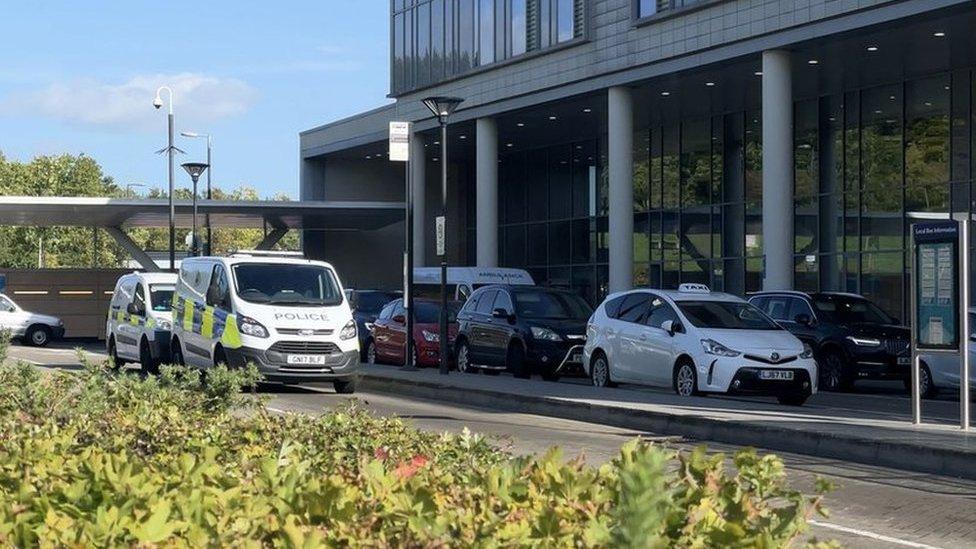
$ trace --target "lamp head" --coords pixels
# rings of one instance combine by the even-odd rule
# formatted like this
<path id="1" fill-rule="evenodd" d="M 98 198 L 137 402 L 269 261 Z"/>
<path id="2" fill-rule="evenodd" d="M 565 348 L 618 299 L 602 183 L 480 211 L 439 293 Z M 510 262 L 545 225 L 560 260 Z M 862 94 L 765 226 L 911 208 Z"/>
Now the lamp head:
<path id="1" fill-rule="evenodd" d="M 443 96 L 426 97 L 423 101 L 424 105 L 437 117 L 443 122 L 454 112 L 463 100 L 463 98 Z"/>
<path id="2" fill-rule="evenodd" d="M 200 176 L 210 166 L 206 163 L 192 162 L 187 163 L 183 163 L 182 166 L 185 170 L 191 177 L 195 182 Z"/>
<path id="3" fill-rule="evenodd" d="M 163 102 L 159 94 L 157 93 L 153 101 L 153 105 L 157 110 L 161 108 L 163 106 Z"/>

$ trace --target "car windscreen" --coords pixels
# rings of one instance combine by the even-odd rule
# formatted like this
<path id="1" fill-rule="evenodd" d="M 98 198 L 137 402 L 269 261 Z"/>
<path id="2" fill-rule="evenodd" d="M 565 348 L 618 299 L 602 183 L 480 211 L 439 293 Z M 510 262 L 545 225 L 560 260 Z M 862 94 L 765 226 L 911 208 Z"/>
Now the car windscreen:
<path id="1" fill-rule="evenodd" d="M 283 264 L 250 264 L 246 263 L 232 266 L 236 282 L 237 294 L 241 299 L 249 302 L 291 306 L 309 306 L 324 305 L 329 306 L 341 304 L 343 299 L 333 273 L 328 269 L 315 265 Z"/>
<path id="2" fill-rule="evenodd" d="M 521 318 L 551 319 L 556 320 L 566 319 L 587 320 L 593 312 L 590 306 L 579 296 L 566 292 L 538 291 L 512 291 L 517 316 Z"/>
<path id="3" fill-rule="evenodd" d="M 385 305 L 399 296 L 391 292 L 365 291 L 356 293 L 356 309 L 361 312 L 375 314 L 379 313 Z"/>
<path id="4" fill-rule="evenodd" d="M 854 297 L 840 296 L 818 296 L 813 299 L 814 305 L 818 313 L 826 317 L 833 322 L 839 324 L 856 324 L 860 323 L 877 324 L 894 324 L 895 322 L 889 315 L 868 300 Z"/>
<path id="5" fill-rule="evenodd" d="M 167 312 L 171 310 L 172 306 L 172 300 L 175 286 L 166 284 L 149 284 L 150 301 L 152 310 L 158 312 Z"/>
<path id="6" fill-rule="evenodd" d="M 415 310 L 414 317 L 416 322 L 420 324 L 435 324 L 440 322 L 440 304 L 416 302 L 414 305 Z M 455 322 L 458 311 L 461 304 L 454 302 L 448 302 L 448 319 L 449 324 Z"/>
<path id="7" fill-rule="evenodd" d="M 773 330 L 783 329 L 750 303 L 731 301 L 681 301 L 676 302 L 681 311 L 693 325 L 700 328 L 713 329 Z"/>

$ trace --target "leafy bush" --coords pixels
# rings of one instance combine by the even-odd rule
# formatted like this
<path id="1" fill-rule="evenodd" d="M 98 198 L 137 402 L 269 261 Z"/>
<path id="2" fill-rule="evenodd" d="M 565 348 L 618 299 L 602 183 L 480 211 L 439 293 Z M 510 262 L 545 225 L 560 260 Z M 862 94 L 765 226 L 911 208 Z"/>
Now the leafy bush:
<path id="1" fill-rule="evenodd" d="M 821 510 L 821 496 L 807 497 L 786 487 L 782 461 L 747 450 L 734 455 L 734 472 L 726 469 L 726 457 L 699 450 L 687 454 L 636 441 L 626 444 L 614 461 L 597 468 L 577 459 L 566 461 L 558 449 L 536 457 L 510 457 L 476 434 L 434 434 L 413 429 L 399 419 L 374 417 L 354 404 L 317 417 L 272 414 L 264 409 L 260 398 L 237 391 L 256 382 L 253 372 L 214 370 L 204 379 L 185 369 L 165 368 L 160 377 L 143 378 L 92 365 L 79 373 L 41 371 L 26 365 L 0 367 L 0 546 L 274 546 L 278 547 L 351 546 L 457 546 L 774 547 L 788 545 L 806 532 L 806 517 Z"/>

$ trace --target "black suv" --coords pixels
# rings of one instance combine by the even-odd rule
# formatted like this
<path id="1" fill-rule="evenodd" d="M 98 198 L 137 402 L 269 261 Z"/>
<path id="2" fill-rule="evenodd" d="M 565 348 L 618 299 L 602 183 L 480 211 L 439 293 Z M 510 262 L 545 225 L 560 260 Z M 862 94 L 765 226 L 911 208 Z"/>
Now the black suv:
<path id="1" fill-rule="evenodd" d="M 756 293 L 748 298 L 750 302 L 814 349 L 819 368 L 819 389 L 824 390 L 849 390 L 857 379 L 899 379 L 910 385 L 910 331 L 866 298 L 855 294 L 828 292 L 812 293 L 773 291 Z"/>
<path id="2" fill-rule="evenodd" d="M 458 314 L 458 334 L 456 340 L 455 355 L 459 372 L 471 372 L 482 370 L 488 374 L 495 374 L 507 369 L 517 377 L 527 378 L 533 373 L 539 373 L 545 380 L 556 381 L 567 365 L 581 365 L 586 324 L 593 311 L 584 299 L 569 291 L 532 286 L 492 285 L 474 291 Z"/>

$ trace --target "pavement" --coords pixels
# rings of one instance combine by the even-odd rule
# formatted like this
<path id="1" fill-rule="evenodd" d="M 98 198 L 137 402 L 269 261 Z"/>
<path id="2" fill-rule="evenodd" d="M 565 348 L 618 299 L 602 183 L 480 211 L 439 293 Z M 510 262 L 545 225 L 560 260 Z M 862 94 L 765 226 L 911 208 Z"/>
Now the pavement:
<path id="1" fill-rule="evenodd" d="M 389 366 L 368 369 L 363 389 L 353 395 L 336 395 L 329 384 L 265 385 L 261 391 L 271 397 L 268 407 L 274 412 L 319 414 L 350 400 L 358 400 L 380 415 L 399 415 L 420 428 L 435 431 L 459 431 L 465 427 L 495 437 L 498 444 L 518 454 L 542 452 L 554 445 L 562 447 L 568 457 L 582 455 L 593 464 L 612 459 L 620 445 L 636 436 L 685 450 L 704 443 L 713 451 L 733 451 L 741 446 L 702 436 L 682 435 L 641 422 L 639 427 L 628 427 L 594 418 L 583 421 L 535 411 L 519 402 L 524 394 L 557 393 L 560 400 L 585 399 L 597 401 L 609 399 L 624 405 L 624 409 L 639 410 L 647 400 L 667 408 L 668 392 L 635 388 L 599 390 L 585 385 L 582 380 L 565 379 L 558 383 L 517 380 L 504 376 L 461 375 L 454 373 L 445 379 L 430 370 L 409 373 L 409 386 L 433 385 L 440 388 L 434 396 L 422 397 L 405 390 L 406 382 L 396 382 L 395 377 L 405 373 Z M 813 521 L 812 533 L 821 539 L 835 539 L 848 547 L 976 547 L 976 526 L 971 508 L 976 498 L 976 481 L 861 463 L 841 457 L 824 457 L 816 454 L 776 451 L 786 464 L 790 483 L 801 490 L 810 490 L 817 475 L 828 478 L 838 486 L 826 499 L 832 516 Z M 851 424 L 853 415 L 880 416 L 888 409 L 901 410 L 903 398 L 892 388 L 879 387 L 870 395 L 827 394 L 813 398 L 810 405 L 799 410 L 781 406 L 769 399 L 706 398 L 696 402 L 679 401 L 675 413 L 693 416 L 693 404 L 704 404 L 703 416 L 719 418 L 735 413 L 735 417 L 721 420 L 733 424 L 741 421 L 818 425 L 822 423 Z M 10 357 L 48 367 L 76 367 L 78 362 L 71 343 L 40 349 L 11 346 Z M 478 389 L 507 390 L 507 406 L 470 396 L 485 392 Z M 100 345 L 85 344 L 90 358 L 105 358 Z M 469 395 L 464 403 L 453 398 L 460 388 Z M 814 419 L 832 414 L 845 416 L 831 421 Z M 959 405 L 946 400 L 946 408 Z"/>

